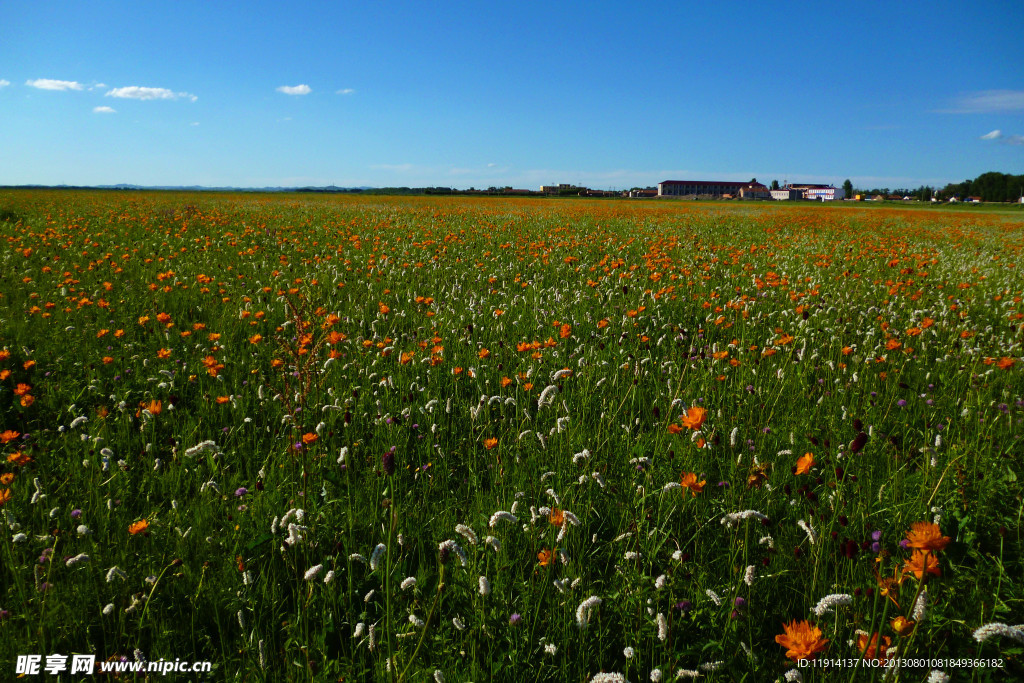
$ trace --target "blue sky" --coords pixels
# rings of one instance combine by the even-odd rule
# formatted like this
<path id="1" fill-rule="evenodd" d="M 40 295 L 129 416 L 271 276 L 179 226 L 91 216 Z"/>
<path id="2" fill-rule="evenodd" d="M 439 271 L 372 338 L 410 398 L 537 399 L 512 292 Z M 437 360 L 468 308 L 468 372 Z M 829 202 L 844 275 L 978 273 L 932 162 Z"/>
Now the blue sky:
<path id="1" fill-rule="evenodd" d="M 963 180 L 991 170 L 1024 174 L 1024 2 L 730 3 L 704 2 L 350 2 L 63 2 L 7 0 L 0 5 L 0 184 L 278 185 L 528 187 L 561 182 L 617 189 L 675 179 L 852 182 L 859 186 L 912 187 Z"/>

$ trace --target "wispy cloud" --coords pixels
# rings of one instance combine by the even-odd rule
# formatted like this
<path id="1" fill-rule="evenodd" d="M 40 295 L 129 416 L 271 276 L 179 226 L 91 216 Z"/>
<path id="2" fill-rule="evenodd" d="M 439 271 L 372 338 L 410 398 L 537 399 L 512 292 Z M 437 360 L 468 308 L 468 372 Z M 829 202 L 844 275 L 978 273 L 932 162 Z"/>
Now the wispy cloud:
<path id="1" fill-rule="evenodd" d="M 304 84 L 293 86 L 281 86 L 275 89 L 279 92 L 289 95 L 306 95 L 312 92 L 311 86 Z"/>
<path id="2" fill-rule="evenodd" d="M 10 85 L 10 82 L 5 79 L 0 79 L 0 88 L 2 88 Z"/>
<path id="3" fill-rule="evenodd" d="M 109 114 L 116 113 L 116 110 L 108 106 L 98 106 L 93 108 L 93 113 L 98 113 Z"/>
<path id="4" fill-rule="evenodd" d="M 74 90 L 79 91 L 84 89 L 83 85 L 75 81 L 70 81 L 50 79 L 37 79 L 26 81 L 26 85 L 35 88 L 44 90 L 61 91 Z"/>
<path id="5" fill-rule="evenodd" d="M 1024 136 L 1018 135 L 1003 135 L 1001 131 L 997 129 L 979 137 L 979 139 L 989 141 L 996 141 L 1002 144 L 1009 145 L 1024 145 Z"/>
<path id="6" fill-rule="evenodd" d="M 939 110 L 939 113 L 948 113 L 961 114 L 1024 111 L 1024 90 L 987 90 L 962 95 L 956 100 L 951 108 Z"/>
<path id="7" fill-rule="evenodd" d="M 169 89 L 137 86 L 128 86 L 113 89 L 107 92 L 106 96 L 126 99 L 149 100 L 165 100 L 188 99 L 194 102 L 198 99 L 195 95 L 185 92 L 175 92 Z"/>
<path id="8" fill-rule="evenodd" d="M 344 88 L 339 90 L 338 91 L 337 89 L 336 94 L 345 95 L 350 95 L 355 93 L 356 91 L 354 89 L 350 88 Z"/>

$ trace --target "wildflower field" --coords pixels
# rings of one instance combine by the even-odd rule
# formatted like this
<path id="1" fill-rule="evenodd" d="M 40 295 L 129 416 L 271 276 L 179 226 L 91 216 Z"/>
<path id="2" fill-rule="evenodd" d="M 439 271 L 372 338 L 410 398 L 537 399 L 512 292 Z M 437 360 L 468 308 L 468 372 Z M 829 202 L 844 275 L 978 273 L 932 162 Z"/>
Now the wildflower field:
<path id="1" fill-rule="evenodd" d="M 1024 473 L 1024 214 L 849 207 L 295 195 L 6 191 L 0 197 L 0 679 L 11 680 L 17 654 L 91 653 L 99 660 L 208 660 L 214 671 L 167 680 L 322 681 L 1020 680 L 1024 675 L 1022 496 Z"/>

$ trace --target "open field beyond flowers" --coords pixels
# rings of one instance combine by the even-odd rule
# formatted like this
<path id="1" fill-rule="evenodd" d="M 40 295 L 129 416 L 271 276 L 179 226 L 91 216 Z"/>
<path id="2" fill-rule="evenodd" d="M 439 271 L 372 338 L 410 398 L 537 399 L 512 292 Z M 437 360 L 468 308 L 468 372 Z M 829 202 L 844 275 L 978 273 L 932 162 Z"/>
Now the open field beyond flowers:
<path id="1" fill-rule="evenodd" d="M 968 659 L 1001 666 L 908 665 L 888 670 L 888 680 L 925 681 L 936 668 L 956 680 L 1019 680 L 1024 676 L 1022 482 L 1024 478 L 1024 218 L 1007 214 L 841 207 L 336 196 L 0 191 L 0 678 L 11 679 L 18 653 L 213 661 L 208 681 L 498 680 L 653 680 L 883 680 L 885 668 L 797 668 L 797 661 Z"/>

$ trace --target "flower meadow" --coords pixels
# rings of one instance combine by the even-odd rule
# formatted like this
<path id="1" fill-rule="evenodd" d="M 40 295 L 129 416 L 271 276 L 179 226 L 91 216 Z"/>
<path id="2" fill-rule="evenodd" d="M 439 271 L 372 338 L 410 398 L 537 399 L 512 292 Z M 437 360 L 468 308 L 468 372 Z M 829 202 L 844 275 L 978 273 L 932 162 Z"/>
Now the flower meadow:
<path id="1" fill-rule="evenodd" d="M 948 210 L 527 199 L 93 192 L 5 190 L 0 198 L 0 669 L 12 672 L 17 654 L 88 653 L 100 660 L 206 659 L 215 665 L 202 681 L 1018 680 L 1024 673 L 1022 490 L 1024 443 L 1024 218 L 1018 212 L 962 213 Z M 844 669 L 813 665 L 844 659 Z"/>

